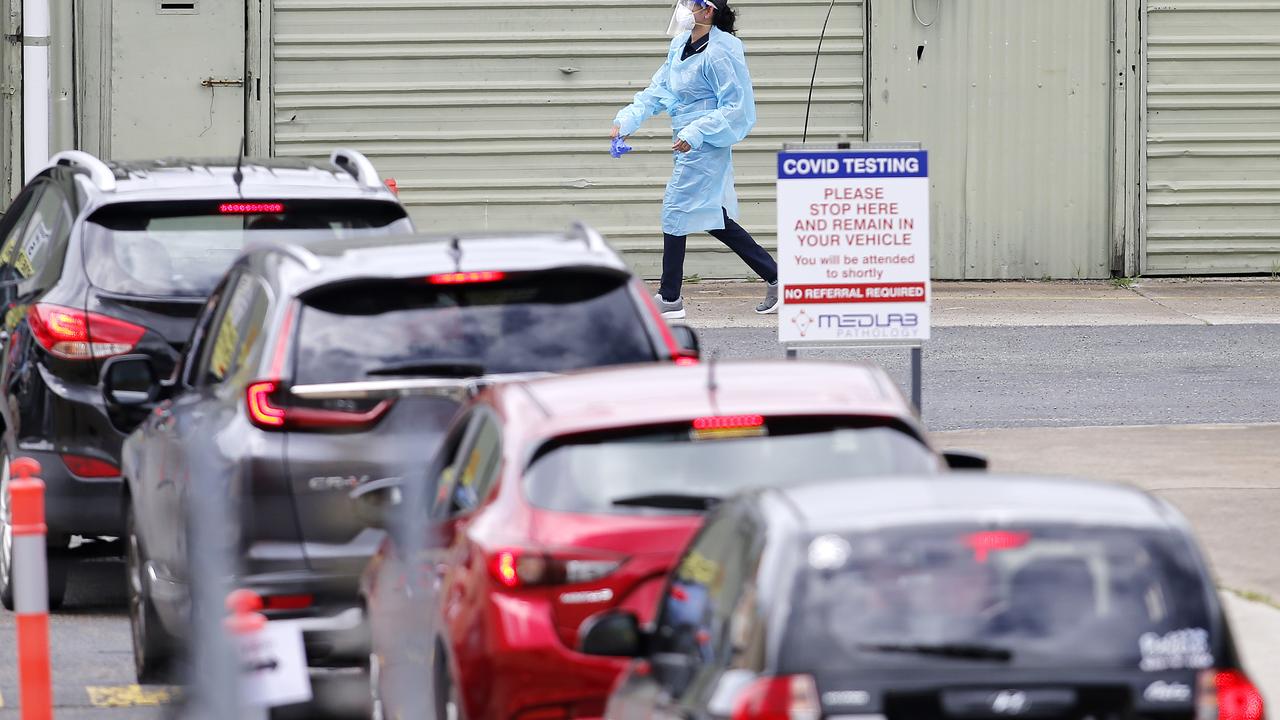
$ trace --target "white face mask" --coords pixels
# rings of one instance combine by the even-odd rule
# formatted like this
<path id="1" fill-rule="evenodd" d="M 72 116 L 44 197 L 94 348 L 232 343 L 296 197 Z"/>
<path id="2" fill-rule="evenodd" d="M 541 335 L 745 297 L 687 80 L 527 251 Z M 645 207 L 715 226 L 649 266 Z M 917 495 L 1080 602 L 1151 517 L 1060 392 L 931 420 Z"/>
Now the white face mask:
<path id="1" fill-rule="evenodd" d="M 693 13 L 682 3 L 678 3 L 673 14 L 667 33 L 672 37 L 677 37 L 692 30 L 695 24 L 695 19 Z"/>

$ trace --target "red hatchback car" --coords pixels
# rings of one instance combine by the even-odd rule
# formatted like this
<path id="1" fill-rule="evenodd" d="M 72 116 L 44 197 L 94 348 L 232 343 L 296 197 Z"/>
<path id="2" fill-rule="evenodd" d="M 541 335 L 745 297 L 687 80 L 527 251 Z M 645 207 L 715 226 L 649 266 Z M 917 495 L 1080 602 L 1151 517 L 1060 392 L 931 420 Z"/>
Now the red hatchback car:
<path id="1" fill-rule="evenodd" d="M 401 503 L 394 516 L 430 518 L 427 543 L 421 532 L 391 533 L 361 579 L 373 637 L 371 676 L 376 707 L 384 717 L 420 717 L 430 704 L 439 720 L 556 720 L 598 716 L 623 661 L 575 652 L 580 624 L 598 612 L 622 608 L 647 619 L 654 609 L 668 570 L 712 504 L 747 487 L 872 475 L 933 473 L 945 469 L 896 386 L 880 369 L 866 365 L 774 362 L 631 367 L 502 384 L 482 391 L 455 419 L 424 497 Z M 401 491 L 385 484 L 356 491 L 368 517 Z M 416 569 L 403 565 L 405 556 L 421 559 Z M 417 547 L 409 551 L 404 539 L 417 536 Z"/>

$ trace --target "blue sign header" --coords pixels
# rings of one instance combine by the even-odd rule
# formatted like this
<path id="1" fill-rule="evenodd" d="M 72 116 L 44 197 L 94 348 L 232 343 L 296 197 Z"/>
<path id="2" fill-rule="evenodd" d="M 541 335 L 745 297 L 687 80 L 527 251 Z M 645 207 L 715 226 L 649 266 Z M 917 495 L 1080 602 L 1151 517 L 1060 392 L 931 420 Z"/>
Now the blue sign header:
<path id="1" fill-rule="evenodd" d="M 868 151 L 850 150 L 846 151 L 778 153 L 778 179 L 783 180 L 869 178 L 928 178 L 928 151 Z"/>

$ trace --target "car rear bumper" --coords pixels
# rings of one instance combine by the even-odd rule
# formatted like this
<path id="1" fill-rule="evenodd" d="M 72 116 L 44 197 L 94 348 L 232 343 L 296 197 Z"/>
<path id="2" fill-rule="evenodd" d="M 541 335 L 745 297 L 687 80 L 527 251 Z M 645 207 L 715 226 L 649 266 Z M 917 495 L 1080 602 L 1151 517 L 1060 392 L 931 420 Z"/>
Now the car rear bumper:
<path id="1" fill-rule="evenodd" d="M 543 600 L 531 600 L 496 593 L 490 596 L 486 620 L 489 637 L 484 651 L 489 657 L 477 664 L 475 657 L 458 657 L 459 647 L 454 647 L 456 663 L 461 672 L 460 684 L 464 691 L 475 682 L 489 694 L 487 716 L 520 719 L 525 716 L 577 718 L 602 716 L 606 699 L 618 675 L 626 666 L 627 660 L 592 656 L 576 652 L 563 644 L 553 623 L 550 608 Z M 468 709 L 475 709 L 485 702 L 472 690 L 467 697 Z M 473 673 L 484 672 L 487 664 L 487 678 L 474 677 Z"/>
<path id="2" fill-rule="evenodd" d="M 80 478 L 69 472 L 59 452 L 22 446 L 21 442 L 14 452 L 14 457 L 31 457 L 41 464 L 41 478 L 45 484 L 45 501 L 46 523 L 51 544 L 64 541 L 69 535 L 120 537 L 123 533 L 123 483 L 121 477 L 99 478 Z"/>
<path id="3" fill-rule="evenodd" d="M 309 595 L 313 598 L 313 605 L 303 610 L 277 611 L 267 609 L 264 613 L 270 621 L 287 622 L 298 625 L 302 631 L 309 664 L 314 667 L 344 667 L 367 663 L 371 646 L 368 627 L 364 612 L 357 599 L 356 591 L 358 580 L 356 576 L 295 571 L 251 575 L 241 578 L 240 585 L 264 597 Z"/>

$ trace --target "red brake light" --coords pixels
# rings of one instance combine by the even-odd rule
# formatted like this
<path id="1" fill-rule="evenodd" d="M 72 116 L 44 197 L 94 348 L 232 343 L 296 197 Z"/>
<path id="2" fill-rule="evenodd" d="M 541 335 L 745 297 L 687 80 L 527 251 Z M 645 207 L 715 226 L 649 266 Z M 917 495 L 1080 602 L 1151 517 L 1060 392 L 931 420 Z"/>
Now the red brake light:
<path id="1" fill-rule="evenodd" d="M 355 430 L 373 425 L 384 416 L 394 403 L 393 399 L 384 399 L 366 411 L 351 411 L 289 406 L 279 403 L 276 397 L 281 388 L 279 381 L 267 380 L 251 383 L 246 390 L 246 408 L 253 424 L 263 429 L 320 430 Z"/>
<path id="2" fill-rule="evenodd" d="M 116 477 L 120 475 L 120 469 L 112 463 L 91 457 L 69 454 L 61 454 L 62 459 L 70 472 L 77 477 L 86 478 L 99 478 Z"/>
<path id="3" fill-rule="evenodd" d="M 698 430 L 724 430 L 762 427 L 766 419 L 761 415 L 736 415 L 734 416 L 717 416 L 696 418 L 693 422 L 693 429 Z"/>
<path id="4" fill-rule="evenodd" d="M 115 318 L 57 305 L 38 303 L 30 307 L 28 322 L 35 340 L 49 353 L 62 359 L 77 360 L 101 359 L 126 353 L 133 350 L 146 332 L 145 328 Z"/>
<path id="5" fill-rule="evenodd" d="M 280 388 L 277 381 L 263 381 L 250 384 L 246 392 L 247 409 L 251 420 L 255 425 L 265 428 L 278 428 L 283 426 L 285 422 L 285 410 L 281 407 L 272 404 L 271 396 Z"/>
<path id="6" fill-rule="evenodd" d="M 488 566 L 490 574 L 499 585 L 511 589 L 526 587 L 590 582 L 609 575 L 622 564 L 622 559 L 615 557 L 564 557 L 524 548 L 503 548 L 494 552 L 489 556 Z"/>
<path id="7" fill-rule="evenodd" d="M 977 562 L 981 563 L 985 562 L 991 552 L 1018 548 L 1024 546 L 1030 539 L 1030 533 L 1026 532 L 1004 531 L 979 531 L 966 536 L 964 543 L 974 551 Z"/>
<path id="8" fill-rule="evenodd" d="M 812 677 L 807 675 L 786 676 L 762 678 L 753 682 L 742 691 L 734 705 L 732 720 L 819 720 L 822 713 L 816 683 Z"/>
<path id="9" fill-rule="evenodd" d="M 495 282 L 505 279 L 506 273 L 499 271 L 479 271 L 477 272 L 463 272 L 436 274 L 427 277 L 427 281 L 432 284 L 449 285 Z"/>
<path id="10" fill-rule="evenodd" d="M 284 212 L 285 208 L 282 203 L 274 202 L 242 202 L 238 203 L 224 203 L 219 206 L 219 212 L 222 214 L 276 214 Z"/>
<path id="11" fill-rule="evenodd" d="M 313 595 L 307 594 L 299 594 L 295 595 L 284 595 L 268 596 L 264 597 L 264 610 L 299 610 L 308 608 L 312 606 L 314 600 Z"/>
<path id="12" fill-rule="evenodd" d="M 1201 673 L 1199 680 L 1199 696 L 1197 702 L 1197 720 L 1265 720 L 1265 709 L 1261 693 L 1243 673 L 1237 670 L 1209 670 Z"/>
<path id="13" fill-rule="evenodd" d="M 396 195 L 399 196 L 398 182 L 393 178 L 389 178 L 384 181 L 386 186 Z"/>

